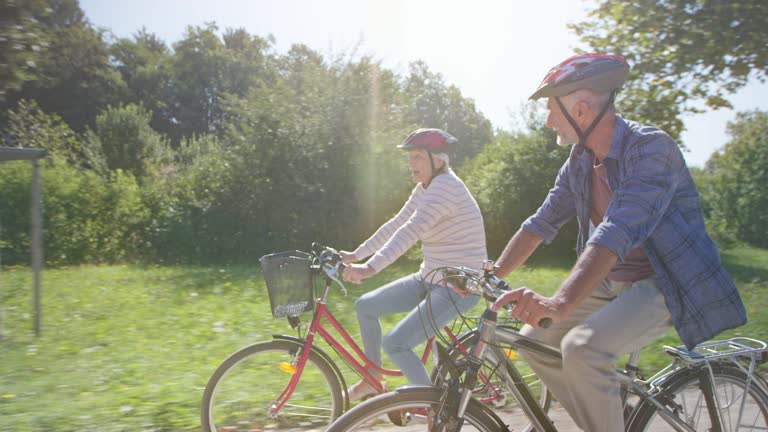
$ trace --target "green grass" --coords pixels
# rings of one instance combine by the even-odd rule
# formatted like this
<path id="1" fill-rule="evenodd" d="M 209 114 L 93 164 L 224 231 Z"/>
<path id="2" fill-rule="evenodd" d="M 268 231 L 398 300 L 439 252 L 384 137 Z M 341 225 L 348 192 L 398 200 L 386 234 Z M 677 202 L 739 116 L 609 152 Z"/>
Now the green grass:
<path id="1" fill-rule="evenodd" d="M 4 339 L 0 341 L 0 431 L 120 431 L 125 430 L 186 431 L 199 430 L 199 407 L 203 386 L 219 362 L 236 349 L 253 342 L 268 340 L 272 333 L 295 334 L 284 319 L 272 319 L 265 287 L 257 266 L 224 267 L 86 266 L 45 270 L 43 278 L 43 333 L 38 339 L 33 332 L 31 273 L 28 268 L 5 268 L 0 275 L 0 307 L 3 311 Z M 724 261 L 740 287 L 751 322 L 722 336 L 747 336 L 768 340 L 768 295 L 768 250 L 738 249 L 722 253 Z M 349 286 L 349 296 L 343 297 L 338 291 L 331 296 L 330 308 L 359 341 L 353 302 L 360 294 L 415 269 L 414 263 L 400 263 L 360 286 Z M 568 263 L 521 268 L 507 279 L 514 286 L 528 286 L 546 293 L 554 291 L 568 271 Z M 657 345 L 680 343 L 673 331 L 643 353 L 644 370 L 649 371 L 668 362 Z M 383 324 L 386 330 L 401 316 L 392 316 Z M 403 383 L 402 379 L 391 380 L 391 386 Z M 348 382 L 356 379 L 349 373 Z"/>

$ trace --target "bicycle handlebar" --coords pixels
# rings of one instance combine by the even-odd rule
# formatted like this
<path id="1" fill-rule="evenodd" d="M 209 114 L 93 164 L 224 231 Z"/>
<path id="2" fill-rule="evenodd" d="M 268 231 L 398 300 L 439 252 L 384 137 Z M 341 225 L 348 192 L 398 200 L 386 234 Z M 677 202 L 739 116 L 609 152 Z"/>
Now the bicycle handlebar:
<path id="1" fill-rule="evenodd" d="M 468 293 L 482 296 L 489 301 L 494 302 L 504 293 L 512 289 L 506 282 L 499 278 L 494 273 L 494 268 L 491 261 L 487 261 L 488 264 L 482 274 L 474 270 L 465 268 L 456 268 L 457 273 L 448 273 L 448 278 L 453 277 L 465 278 L 469 281 L 480 282 L 471 287 L 466 282 L 459 288 Z M 553 322 L 552 318 L 544 317 L 539 320 L 538 325 L 543 328 L 549 328 Z M 509 312 L 513 310 L 515 304 L 511 303 L 504 306 Z"/>
<path id="2" fill-rule="evenodd" d="M 474 270 L 466 268 L 451 268 L 452 272 L 446 272 L 449 268 L 443 268 L 443 279 L 457 277 L 462 283 L 459 289 L 471 294 L 480 295 L 490 301 L 495 302 L 499 296 L 512 288 L 507 283 L 494 274 L 492 262 L 488 261 L 482 274 Z M 326 276 L 339 284 L 346 295 L 347 291 L 345 287 L 338 276 L 339 272 L 348 267 L 342 261 L 341 255 L 333 248 L 312 242 L 312 251 L 319 261 L 318 268 L 325 272 Z M 552 319 L 548 317 L 540 318 L 538 325 L 543 328 L 551 327 Z M 505 309 L 512 311 L 514 306 L 510 304 L 506 304 Z M 466 281 L 479 282 L 474 284 L 467 284 Z"/>
<path id="3" fill-rule="evenodd" d="M 344 294 L 347 295 L 347 290 L 342 281 L 339 273 L 345 269 L 347 265 L 343 263 L 341 255 L 333 248 L 314 242 L 313 241 L 311 249 L 318 261 L 317 268 L 325 273 L 327 279 L 337 282 L 340 286 Z"/>

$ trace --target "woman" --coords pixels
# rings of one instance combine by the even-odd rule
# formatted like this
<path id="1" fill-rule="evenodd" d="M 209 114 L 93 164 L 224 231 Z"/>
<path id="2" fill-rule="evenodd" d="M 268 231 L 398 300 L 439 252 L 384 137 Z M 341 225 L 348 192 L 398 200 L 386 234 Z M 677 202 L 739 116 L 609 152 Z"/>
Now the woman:
<path id="1" fill-rule="evenodd" d="M 433 269 L 443 266 L 460 266 L 479 269 L 487 257 L 483 220 L 478 205 L 467 188 L 450 167 L 448 152 L 458 143 L 455 137 L 440 129 L 418 129 L 410 134 L 398 148 L 408 151 L 408 163 L 415 186 L 409 198 L 397 215 L 382 226 L 353 252 L 341 251 L 344 263 L 357 262 L 370 257 L 365 263 L 348 265 L 343 274 L 344 280 L 357 283 L 372 276 L 393 262 L 417 242 L 421 240 L 424 259 L 418 272 L 390 283 L 360 297 L 355 304 L 365 353 L 377 365 L 381 366 L 381 347 L 412 384 L 429 385 L 430 379 L 424 366 L 412 349 L 434 334 L 430 325 L 424 325 L 418 309 L 425 310 L 428 293 L 434 321 L 440 328 L 458 315 L 457 311 L 466 312 L 479 301 L 477 296 L 463 297 L 443 286 L 429 286 L 423 279 Z M 382 339 L 379 317 L 405 311 L 411 312 Z M 376 393 L 375 389 L 363 380 L 351 387 L 349 393 L 350 400 L 362 399 Z M 381 375 L 372 369 L 372 374 L 380 379 Z"/>

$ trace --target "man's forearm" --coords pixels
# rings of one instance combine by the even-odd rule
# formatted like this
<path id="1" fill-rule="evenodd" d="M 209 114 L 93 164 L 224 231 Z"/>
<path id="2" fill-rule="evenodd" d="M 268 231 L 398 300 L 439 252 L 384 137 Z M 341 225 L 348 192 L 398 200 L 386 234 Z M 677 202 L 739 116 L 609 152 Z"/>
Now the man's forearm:
<path id="1" fill-rule="evenodd" d="M 599 245 L 589 244 L 577 261 L 569 275 L 563 282 L 558 289 L 553 298 L 565 306 L 566 310 L 571 310 L 587 297 L 601 282 L 606 277 L 617 261 L 617 257 L 615 253 L 606 247 Z"/>
<path id="2" fill-rule="evenodd" d="M 502 278 L 509 274 L 526 261 L 541 243 L 543 238 L 521 228 L 515 233 L 506 246 L 496 263 L 499 268 L 496 272 L 497 277 Z"/>

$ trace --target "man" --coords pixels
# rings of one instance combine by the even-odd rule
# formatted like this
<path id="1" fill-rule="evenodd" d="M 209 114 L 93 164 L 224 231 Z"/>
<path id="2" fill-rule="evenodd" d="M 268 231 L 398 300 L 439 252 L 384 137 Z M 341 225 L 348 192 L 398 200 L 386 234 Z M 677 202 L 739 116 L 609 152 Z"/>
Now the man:
<path id="1" fill-rule="evenodd" d="M 662 131 L 624 119 L 614 113 L 614 95 L 626 78 L 630 67 L 620 55 L 584 54 L 570 57 L 550 71 L 530 99 L 548 98 L 547 126 L 556 130 L 559 145 L 575 145 L 544 202 L 509 241 L 497 263 L 499 277 L 504 277 L 523 263 L 542 242 L 550 243 L 562 225 L 575 216 L 578 220 L 577 263 L 552 297 L 545 297 L 526 287 L 510 291 L 498 299 L 493 310 L 515 301 L 511 316 L 527 322 L 522 333 L 561 348 L 564 360 L 553 362 L 529 353 L 525 358 L 581 428 L 591 432 L 624 431 L 619 390 L 614 371 L 618 357 L 648 344 L 673 325 L 688 349 L 718 333 L 746 322 L 746 313 L 736 288 L 721 264 L 716 247 L 706 233 L 699 196 L 679 148 L 671 137 Z M 542 318 L 552 318 L 552 326 L 543 329 L 538 325 Z"/>

